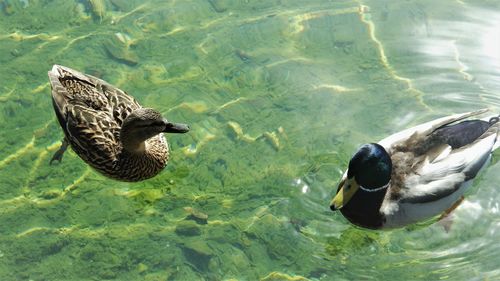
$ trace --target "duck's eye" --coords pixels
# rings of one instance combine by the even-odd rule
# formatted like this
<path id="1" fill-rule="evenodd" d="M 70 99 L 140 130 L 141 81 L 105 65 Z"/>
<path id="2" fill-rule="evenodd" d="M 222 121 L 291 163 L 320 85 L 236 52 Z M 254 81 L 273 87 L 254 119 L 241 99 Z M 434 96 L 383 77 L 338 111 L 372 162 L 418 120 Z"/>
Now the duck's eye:
<path id="1" fill-rule="evenodd" d="M 346 184 L 344 189 L 347 191 L 351 188 L 351 184 L 349 183 L 347 184 Z"/>
<path id="2" fill-rule="evenodd" d="M 163 122 L 157 121 L 159 122 L 153 122 L 152 125 L 155 126 L 163 126 L 166 124 Z"/>

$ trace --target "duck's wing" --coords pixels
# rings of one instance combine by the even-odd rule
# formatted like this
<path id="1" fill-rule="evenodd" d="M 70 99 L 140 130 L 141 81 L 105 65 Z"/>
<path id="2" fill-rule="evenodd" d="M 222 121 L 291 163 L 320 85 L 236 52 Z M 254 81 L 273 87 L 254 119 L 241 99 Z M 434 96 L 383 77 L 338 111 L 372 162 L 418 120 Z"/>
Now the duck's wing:
<path id="1" fill-rule="evenodd" d="M 121 147 L 119 141 L 118 143 L 120 128 L 111 116 L 105 112 L 98 111 L 79 105 L 69 105 L 66 117 L 66 135 L 73 148 L 78 155 L 87 162 L 95 166 L 96 165 L 100 168 L 107 166 L 111 168 L 116 159 Z"/>
<path id="2" fill-rule="evenodd" d="M 84 74 L 72 69 L 58 65 L 54 65 L 51 71 L 48 72 L 49 79 L 52 89 L 52 96 L 55 108 L 63 117 L 65 115 L 66 107 L 70 105 L 79 105 L 91 108 L 95 110 L 108 111 L 110 107 L 108 99 L 102 91 L 99 81 L 92 78 Z"/>
<path id="3" fill-rule="evenodd" d="M 78 104 L 89 107 L 96 110 L 108 111 L 120 126 L 125 118 L 134 110 L 141 107 L 139 103 L 130 95 L 118 88 L 97 77 L 79 72 L 70 68 L 58 65 L 54 65 L 51 71 L 48 73 L 50 82 L 53 90 L 52 95 L 55 106 L 62 110 L 65 105 L 69 103 Z"/>
<path id="4" fill-rule="evenodd" d="M 52 90 L 52 96 L 54 108 L 59 122 L 65 134 L 67 139 L 71 144 L 73 149 L 86 161 L 92 160 L 92 162 L 96 163 L 113 160 L 116 156 L 117 152 L 116 150 L 120 148 L 117 141 L 120 127 L 113 115 L 113 110 L 110 102 L 103 92 L 99 82 L 84 74 L 62 66 L 55 65 L 48 74 Z"/>
<path id="5" fill-rule="evenodd" d="M 102 92 L 106 97 L 112 109 L 113 116 L 117 122 L 121 127 L 123 121 L 132 111 L 142 107 L 135 98 L 129 95 L 124 91 L 110 84 L 105 81 L 90 75 L 86 75 L 93 81 L 94 81 L 98 88 L 100 88 Z"/>
<path id="6" fill-rule="evenodd" d="M 448 196 L 459 189 L 465 183 L 473 179 L 489 160 L 491 153 L 494 148 L 500 130 L 500 126 L 498 122 L 493 124 L 479 120 L 467 121 L 445 127 L 441 126 L 431 132 L 430 138 L 434 138 L 438 142 L 429 152 L 421 157 L 420 162 L 414 169 L 413 173 L 404 181 L 406 188 L 402 190 L 402 202 L 417 203 L 425 203 L 435 201 Z"/>
<path id="7" fill-rule="evenodd" d="M 422 135 L 429 135 L 437 129 L 456 122 L 470 117 L 482 114 L 488 111 L 488 109 L 482 109 L 480 110 L 458 114 L 448 116 L 433 120 L 404 130 L 387 137 L 377 143 L 381 145 L 387 150 L 395 143 L 407 140 L 415 134 Z"/>

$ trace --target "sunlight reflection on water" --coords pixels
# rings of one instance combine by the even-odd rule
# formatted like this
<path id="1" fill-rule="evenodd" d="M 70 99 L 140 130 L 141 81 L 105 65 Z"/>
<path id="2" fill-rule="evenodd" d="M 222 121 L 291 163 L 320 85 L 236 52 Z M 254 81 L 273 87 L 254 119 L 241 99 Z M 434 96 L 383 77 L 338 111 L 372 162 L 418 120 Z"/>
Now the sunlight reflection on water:
<path id="1" fill-rule="evenodd" d="M 493 106 L 500 106 L 500 99 L 496 93 L 500 85 L 500 13 L 492 10 L 467 6 L 462 9 L 457 9 L 455 17 L 461 20 L 449 20 L 437 19 L 431 21 L 432 30 L 427 37 L 417 41 L 418 52 L 424 54 L 421 64 L 430 70 L 430 75 L 418 78 L 420 83 L 443 93 L 439 98 L 454 102 L 459 102 L 472 105 L 481 100 Z M 458 73 L 464 82 L 458 81 L 451 73 Z M 447 88 L 442 85 L 449 85 Z"/>

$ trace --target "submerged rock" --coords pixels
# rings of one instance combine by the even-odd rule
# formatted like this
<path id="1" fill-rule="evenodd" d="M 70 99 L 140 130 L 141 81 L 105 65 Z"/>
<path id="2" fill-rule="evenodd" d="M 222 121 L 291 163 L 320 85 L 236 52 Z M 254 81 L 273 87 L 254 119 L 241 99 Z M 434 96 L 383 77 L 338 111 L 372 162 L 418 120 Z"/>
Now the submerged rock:
<path id="1" fill-rule="evenodd" d="M 198 224 L 193 221 L 182 221 L 177 224 L 175 229 L 175 233 L 182 236 L 196 236 L 201 234 L 201 230 L 198 225 Z"/>
<path id="2" fill-rule="evenodd" d="M 140 273 L 142 273 L 148 270 L 148 266 L 147 265 L 143 263 L 139 263 L 137 266 L 137 271 Z"/>
<path id="3" fill-rule="evenodd" d="M 227 9 L 227 4 L 220 0 L 208 0 L 208 1 L 214 10 L 218 13 L 222 13 L 226 11 Z"/>
<path id="4" fill-rule="evenodd" d="M 127 0 L 111 0 L 110 3 L 120 11 L 123 12 L 127 12 L 132 10 L 135 8 L 135 4 L 133 1 Z"/>
<path id="5" fill-rule="evenodd" d="M 139 59 L 137 55 L 131 50 L 130 51 L 130 47 L 133 43 L 133 41 L 128 35 L 121 33 L 116 33 L 115 36 L 105 41 L 104 47 L 109 56 L 115 60 L 128 65 L 134 65 L 138 64 Z"/>
<path id="6" fill-rule="evenodd" d="M 193 251 L 197 254 L 200 255 L 209 256 L 213 255 L 213 251 L 205 241 L 197 239 L 193 240 L 193 239 L 184 243 L 184 247 Z"/>
<path id="7" fill-rule="evenodd" d="M 120 191 L 118 190 L 114 192 L 119 195 L 123 195 L 129 198 L 132 198 L 139 202 L 147 204 L 151 204 L 160 199 L 163 198 L 164 195 L 162 191 L 158 189 L 144 189 L 140 190 Z"/>
<path id="8" fill-rule="evenodd" d="M 91 9 L 93 16 L 100 21 L 103 19 L 106 13 L 106 6 L 104 0 L 88 0 L 88 3 Z"/>
<path id="9" fill-rule="evenodd" d="M 195 239 L 189 239 L 183 243 L 183 253 L 186 260 L 198 270 L 201 271 L 206 272 L 211 260 L 214 255 L 212 248 L 208 245 L 206 241 L 197 238 Z"/>
<path id="10" fill-rule="evenodd" d="M 199 224 L 207 224 L 208 216 L 208 215 L 198 210 L 188 206 L 189 207 L 184 207 L 184 209 L 189 215 L 185 218 L 191 220 L 192 220 L 198 223 Z"/>
<path id="11" fill-rule="evenodd" d="M 40 197 L 44 199 L 51 200 L 49 199 L 54 199 L 59 197 L 63 194 L 62 193 L 60 190 L 54 189 L 49 189 L 51 190 L 47 190 L 41 193 Z"/>
<path id="12" fill-rule="evenodd" d="M 311 280 L 302 276 L 291 276 L 287 274 L 279 272 L 271 272 L 271 273 L 263 278 L 259 279 L 262 281 L 306 281 Z"/>

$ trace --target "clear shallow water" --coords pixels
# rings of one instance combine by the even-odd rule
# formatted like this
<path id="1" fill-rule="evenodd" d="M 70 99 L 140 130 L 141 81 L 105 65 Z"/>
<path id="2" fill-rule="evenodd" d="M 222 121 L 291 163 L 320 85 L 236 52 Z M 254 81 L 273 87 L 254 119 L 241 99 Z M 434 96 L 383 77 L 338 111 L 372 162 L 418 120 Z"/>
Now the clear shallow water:
<path id="1" fill-rule="evenodd" d="M 121 1 L 0 1 L 0 128 L 0 280 L 232 280 L 346 280 L 361 279 L 408 280 L 494 280 L 500 278 L 500 262 L 499 165 L 495 161 L 469 191 L 466 201 L 456 210 L 451 230 L 447 233 L 439 223 L 383 232 L 366 231 L 352 226 L 339 214 L 328 211 L 329 202 L 341 174 L 354 150 L 362 143 L 376 141 L 403 128 L 447 114 L 487 107 L 499 111 L 498 87 L 500 46 L 500 7 L 493 1 L 390 1 Z M 169 167 L 155 179 L 135 184 L 110 181 L 92 171 L 73 153 L 67 153 L 61 165 L 47 166 L 63 135 L 53 114 L 46 73 L 55 62 L 97 75 L 131 93 L 144 105 L 160 109 L 169 119 L 191 124 L 192 133 L 168 137 L 173 151 Z"/>

